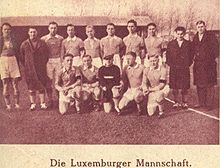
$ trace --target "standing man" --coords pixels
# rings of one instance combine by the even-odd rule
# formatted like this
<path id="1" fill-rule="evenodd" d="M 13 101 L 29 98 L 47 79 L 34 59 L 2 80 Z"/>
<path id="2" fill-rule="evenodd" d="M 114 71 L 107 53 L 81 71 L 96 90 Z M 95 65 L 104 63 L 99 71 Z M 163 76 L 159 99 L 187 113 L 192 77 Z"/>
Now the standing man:
<path id="1" fill-rule="evenodd" d="M 172 107 L 179 107 L 186 108 L 188 107 L 186 98 L 187 94 L 187 91 L 190 87 L 190 71 L 189 67 L 191 66 L 193 62 L 193 58 L 192 45 L 189 41 L 185 40 L 184 37 L 186 30 L 184 27 L 177 27 L 175 30 L 176 35 L 176 39 L 168 43 L 168 45 L 166 53 L 166 61 L 170 68 L 169 80 L 170 78 L 169 84 L 173 94 L 175 103 Z M 180 104 L 178 100 L 178 95 L 180 89 L 181 91 L 182 99 Z"/>
<path id="2" fill-rule="evenodd" d="M 93 65 L 94 65 L 98 68 L 100 68 L 102 65 L 101 52 L 100 43 L 100 39 L 99 41 L 96 37 L 95 39 L 95 31 L 93 26 L 89 25 L 86 28 L 86 34 L 88 38 L 84 41 L 84 47 L 86 51 L 86 54 L 91 56 L 92 57 L 92 61 Z"/>
<path id="3" fill-rule="evenodd" d="M 21 76 L 17 60 L 18 60 L 19 48 L 17 43 L 14 37 L 11 35 L 12 27 L 9 23 L 3 23 L 1 27 L 2 32 L 2 36 L 0 36 L 0 77 L 3 83 L 3 96 L 6 104 L 6 108 L 7 110 L 11 110 L 10 91 L 10 85 L 12 85 L 14 92 L 15 106 L 16 110 L 20 108 L 19 103 L 19 96 L 18 83 Z"/>
<path id="4" fill-rule="evenodd" d="M 52 107 L 53 105 L 53 98 L 52 93 L 53 87 L 53 83 L 57 76 L 59 71 L 61 68 L 61 46 L 63 38 L 63 37 L 57 34 L 58 26 L 59 25 L 55 22 L 50 22 L 48 28 L 49 32 L 50 33 L 40 38 L 47 43 L 45 44 L 47 44 L 49 51 L 49 59 L 47 65 L 47 74 L 51 81 L 51 85 L 49 85 L 47 89 L 47 93 L 49 101 L 49 106 Z"/>
<path id="5" fill-rule="evenodd" d="M 112 23 L 108 23 L 107 26 L 106 30 L 107 32 L 107 36 L 101 39 L 100 43 L 101 49 L 102 54 L 103 58 L 108 55 L 113 55 L 113 64 L 117 65 L 120 69 L 121 71 L 122 64 L 121 60 L 122 56 L 124 53 L 124 47 L 125 47 L 123 42 L 121 38 L 117 37 L 115 34 L 115 25 Z"/>
<path id="6" fill-rule="evenodd" d="M 157 33 L 157 27 L 155 23 L 149 23 L 147 26 L 147 36 L 144 41 L 145 42 L 146 52 L 146 56 L 144 61 L 144 65 L 147 67 L 149 67 L 149 63 L 148 56 L 151 55 L 156 54 L 160 56 L 161 56 L 161 52 L 163 39 L 162 38 L 157 36 L 156 31 Z M 160 59 L 162 58 L 160 57 L 159 57 Z"/>
<path id="7" fill-rule="evenodd" d="M 122 98 L 119 103 L 119 107 L 120 111 L 124 109 L 124 107 L 126 107 L 130 101 L 135 100 L 136 104 L 137 102 L 138 115 L 141 115 L 141 111 L 142 111 L 140 104 L 143 101 L 144 97 L 141 87 L 142 83 L 144 69 L 145 69 L 144 65 L 140 64 L 138 64 L 135 62 L 136 58 L 136 53 L 131 51 L 126 54 L 127 64 L 124 69 L 122 75 L 122 77 L 124 84 L 128 83 L 128 88 L 126 92 L 124 94 Z M 120 115 L 121 113 L 122 112 L 117 113 Z"/>
<path id="8" fill-rule="evenodd" d="M 47 107 L 45 103 L 45 90 L 49 79 L 48 79 L 46 67 L 47 65 L 49 54 L 48 48 L 45 42 L 44 41 L 39 39 L 37 35 L 37 31 L 35 27 L 30 27 L 28 31 L 29 38 L 22 43 L 20 49 L 21 59 L 21 63 L 24 67 L 24 69 L 25 77 L 30 96 L 30 101 L 31 103 L 30 110 L 35 110 L 36 108 L 36 92 L 40 93 L 39 94 L 40 102 L 40 108 L 43 109 L 47 109 Z"/>
<path id="9" fill-rule="evenodd" d="M 80 56 L 80 48 L 84 47 L 84 43 L 83 42 L 80 38 L 75 35 L 75 29 L 73 25 L 72 24 L 68 24 L 67 27 L 67 31 L 68 37 L 65 39 L 64 39 L 62 43 L 61 54 L 62 58 L 65 54 L 69 53 L 67 54 L 72 54 L 73 56 L 73 66 L 80 66 L 82 64 L 82 60 Z"/>
<path id="10" fill-rule="evenodd" d="M 198 107 L 207 107 L 209 111 L 213 107 L 214 99 L 214 93 L 215 95 L 214 87 L 217 83 L 217 64 L 215 59 L 219 56 L 219 44 L 216 37 L 212 34 L 206 30 L 206 26 L 204 21 L 199 21 L 196 23 L 197 31 L 198 31 L 193 40 L 194 54 L 194 65 L 193 69 L 194 75 L 194 83 L 197 87 L 198 100 L 199 104 L 194 107 L 200 108 Z"/>
<path id="11" fill-rule="evenodd" d="M 127 23 L 127 29 L 129 33 L 126 37 L 124 37 L 123 41 L 126 47 L 126 51 L 125 53 L 131 52 L 135 52 L 137 57 L 136 58 L 136 62 L 139 64 L 141 64 L 145 55 L 144 48 L 145 48 L 144 44 L 144 40 L 139 36 L 138 37 L 137 30 L 137 22 L 134 20 L 129 20 Z M 123 67 L 125 67 L 127 61 L 124 55 L 123 62 Z"/>
<path id="12" fill-rule="evenodd" d="M 79 68 L 81 76 L 82 86 L 82 96 L 84 101 L 87 101 L 88 99 L 92 102 L 93 108 L 94 106 L 95 111 L 98 111 L 100 108 L 100 104 L 101 90 L 99 85 L 98 76 L 98 68 L 92 64 L 92 57 L 89 55 L 84 55 L 82 58 L 83 62 L 83 66 L 82 64 Z M 90 97 L 92 99 L 89 99 Z"/>

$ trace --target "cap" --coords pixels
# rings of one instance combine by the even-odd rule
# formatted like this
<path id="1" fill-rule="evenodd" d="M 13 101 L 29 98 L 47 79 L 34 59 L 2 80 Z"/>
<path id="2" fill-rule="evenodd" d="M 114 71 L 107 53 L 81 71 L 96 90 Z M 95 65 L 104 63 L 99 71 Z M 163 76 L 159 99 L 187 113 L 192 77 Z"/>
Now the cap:
<path id="1" fill-rule="evenodd" d="M 103 58 L 103 59 L 108 60 L 113 59 L 113 55 L 114 57 L 113 53 L 112 55 L 105 55 Z"/>

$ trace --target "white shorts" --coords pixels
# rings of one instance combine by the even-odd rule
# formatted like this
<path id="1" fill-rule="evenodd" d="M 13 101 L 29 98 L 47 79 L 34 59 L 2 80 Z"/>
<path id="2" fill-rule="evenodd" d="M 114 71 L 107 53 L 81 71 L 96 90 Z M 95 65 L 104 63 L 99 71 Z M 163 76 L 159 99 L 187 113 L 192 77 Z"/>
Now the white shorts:
<path id="1" fill-rule="evenodd" d="M 123 65 L 122 63 L 123 69 L 127 64 L 126 55 L 124 55 L 123 60 Z M 136 61 L 134 61 L 138 64 L 141 64 L 141 60 L 140 56 L 137 56 L 136 59 Z"/>
<path id="2" fill-rule="evenodd" d="M 148 97 L 148 101 L 147 106 L 149 115 L 153 115 L 156 110 L 156 108 L 160 103 L 163 100 L 168 96 L 170 90 L 169 85 L 166 85 L 162 90 L 154 92 L 149 93 Z M 150 109 L 155 109 L 153 110 L 148 110 Z"/>
<path id="3" fill-rule="evenodd" d="M 143 92 L 139 89 L 141 88 L 128 88 L 126 92 L 124 93 L 123 97 L 125 97 L 130 101 L 134 100 L 137 96 L 141 94 Z"/>
<path id="4" fill-rule="evenodd" d="M 47 75 L 52 81 L 52 79 L 56 79 L 56 76 L 57 78 L 59 71 L 60 73 L 61 65 L 61 59 L 59 58 L 50 58 L 47 63 Z"/>
<path id="5" fill-rule="evenodd" d="M 82 65 L 82 58 L 79 56 L 74 56 L 73 58 L 73 62 L 72 66 L 80 67 L 78 66 Z"/>
<path id="6" fill-rule="evenodd" d="M 0 73 L 1 79 L 10 78 L 17 78 L 21 77 L 21 76 L 19 68 L 16 57 L 14 56 L 0 56 Z"/>
<path id="7" fill-rule="evenodd" d="M 59 101 L 64 102 L 65 102 L 69 103 L 75 99 L 75 94 L 76 92 L 79 88 L 79 86 L 77 86 L 74 88 L 69 90 L 67 94 L 65 96 L 63 92 L 59 92 Z"/>
<path id="8" fill-rule="evenodd" d="M 99 68 L 103 65 L 102 61 L 100 57 L 95 57 L 97 58 L 92 58 L 92 64 L 98 68 Z"/>

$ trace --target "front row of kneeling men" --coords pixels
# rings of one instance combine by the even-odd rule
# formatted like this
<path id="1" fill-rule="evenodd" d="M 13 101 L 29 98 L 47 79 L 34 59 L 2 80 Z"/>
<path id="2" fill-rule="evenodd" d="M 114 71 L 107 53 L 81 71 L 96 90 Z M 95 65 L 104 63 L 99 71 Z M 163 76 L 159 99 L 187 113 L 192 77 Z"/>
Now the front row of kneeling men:
<path id="1" fill-rule="evenodd" d="M 77 112 L 80 113 L 82 103 L 88 100 L 93 102 L 96 110 L 100 109 L 101 102 L 103 102 L 104 112 L 110 112 L 113 108 L 120 116 L 124 111 L 124 110 L 129 103 L 134 100 L 137 105 L 138 115 L 142 114 L 144 105 L 143 103 L 146 103 L 147 111 L 149 115 L 153 115 L 158 107 L 159 111 L 159 116 L 163 116 L 163 104 L 164 98 L 169 94 L 169 88 L 166 83 L 167 71 L 164 65 L 159 65 L 159 55 L 149 55 L 150 66 L 146 68 L 141 64 L 136 64 L 136 55 L 133 51 L 126 54 L 126 60 L 128 65 L 126 65 L 121 74 L 120 68 L 113 64 L 113 55 L 108 55 L 103 58 L 103 66 L 99 68 L 99 69 L 92 64 L 92 59 L 90 55 L 84 55 L 82 58 L 83 64 L 79 67 L 72 66 L 73 62 L 73 56 L 70 54 L 66 54 L 63 59 L 63 68 L 55 82 L 55 87 L 59 92 L 59 110 L 61 114 L 66 113 L 69 107 L 74 104 Z M 148 100 L 147 102 L 143 100 Z"/>

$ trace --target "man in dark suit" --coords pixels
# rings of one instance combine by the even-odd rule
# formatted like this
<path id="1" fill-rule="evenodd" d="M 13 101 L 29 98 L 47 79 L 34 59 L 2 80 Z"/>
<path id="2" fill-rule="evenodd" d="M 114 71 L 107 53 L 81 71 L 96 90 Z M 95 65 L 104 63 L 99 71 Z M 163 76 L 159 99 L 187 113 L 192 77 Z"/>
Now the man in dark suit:
<path id="1" fill-rule="evenodd" d="M 178 107 L 187 108 L 188 106 L 186 100 L 187 91 L 190 87 L 190 71 L 189 67 L 191 66 L 193 61 L 193 57 L 192 46 L 190 42 L 184 39 L 184 37 L 186 30 L 184 27 L 177 27 L 175 30 L 176 35 L 176 39 L 168 43 L 167 51 L 166 53 L 167 63 L 170 67 L 169 84 L 173 94 L 175 103 L 172 107 Z M 181 104 L 178 100 L 178 93 L 180 89 L 182 97 Z"/>
<path id="2" fill-rule="evenodd" d="M 217 64 L 215 60 L 219 55 L 219 46 L 217 38 L 212 34 L 206 30 L 206 26 L 204 21 L 199 21 L 196 23 L 197 31 L 198 31 L 193 40 L 194 54 L 194 65 L 193 69 L 194 75 L 194 83 L 197 87 L 198 100 L 199 104 L 194 107 L 200 108 L 201 107 L 205 107 L 209 110 L 213 107 L 214 97 L 214 87 L 217 83 Z"/>

